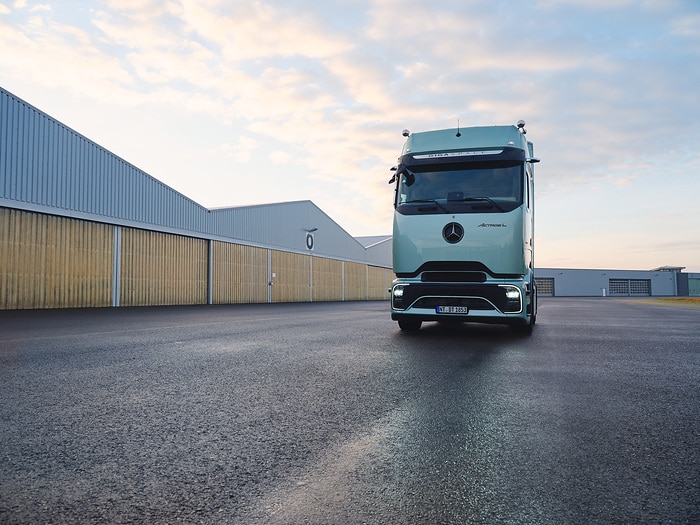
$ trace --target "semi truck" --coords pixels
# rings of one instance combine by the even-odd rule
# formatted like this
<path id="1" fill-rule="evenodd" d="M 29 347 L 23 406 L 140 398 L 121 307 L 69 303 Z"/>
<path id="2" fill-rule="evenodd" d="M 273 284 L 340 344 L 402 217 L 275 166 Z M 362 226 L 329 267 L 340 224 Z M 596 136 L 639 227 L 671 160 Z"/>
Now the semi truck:
<path id="1" fill-rule="evenodd" d="M 518 121 L 517 125 L 465 127 L 412 133 L 404 129 L 405 142 L 390 184 L 395 185 L 392 252 L 395 277 L 390 288 L 391 316 L 403 331 L 418 331 L 424 321 L 495 323 L 509 325 L 519 332 L 531 334 L 536 321 L 537 295 L 534 271 L 534 164 L 540 161 L 534 155 L 533 144 L 526 139 L 525 121 Z"/>

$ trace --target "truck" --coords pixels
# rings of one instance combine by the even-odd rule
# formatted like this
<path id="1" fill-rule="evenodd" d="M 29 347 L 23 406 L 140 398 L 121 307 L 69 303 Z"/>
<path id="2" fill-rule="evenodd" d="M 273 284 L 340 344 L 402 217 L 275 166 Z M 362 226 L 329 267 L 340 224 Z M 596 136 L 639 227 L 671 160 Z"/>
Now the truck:
<path id="1" fill-rule="evenodd" d="M 394 278 L 390 290 L 391 316 L 403 331 L 417 331 L 425 321 L 494 323 L 508 325 L 518 332 L 530 335 L 536 322 L 537 294 L 534 270 L 534 164 L 540 161 L 534 155 L 533 143 L 526 139 L 525 122 L 521 120 L 515 125 L 461 127 L 412 133 L 404 129 L 405 142 L 390 184 L 395 185 L 392 248 Z"/>

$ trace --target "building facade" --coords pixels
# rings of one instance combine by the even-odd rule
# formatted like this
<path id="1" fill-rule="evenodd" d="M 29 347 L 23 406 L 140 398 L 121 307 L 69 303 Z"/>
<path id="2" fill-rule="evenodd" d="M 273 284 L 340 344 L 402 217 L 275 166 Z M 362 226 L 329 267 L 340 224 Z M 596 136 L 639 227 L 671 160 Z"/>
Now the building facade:
<path id="1" fill-rule="evenodd" d="M 700 296 L 700 274 L 683 273 L 681 267 L 664 267 L 647 271 L 639 270 L 611 270 L 536 268 L 536 280 L 539 296 L 593 296 L 628 297 L 661 296 L 669 297 L 678 296 Z"/>

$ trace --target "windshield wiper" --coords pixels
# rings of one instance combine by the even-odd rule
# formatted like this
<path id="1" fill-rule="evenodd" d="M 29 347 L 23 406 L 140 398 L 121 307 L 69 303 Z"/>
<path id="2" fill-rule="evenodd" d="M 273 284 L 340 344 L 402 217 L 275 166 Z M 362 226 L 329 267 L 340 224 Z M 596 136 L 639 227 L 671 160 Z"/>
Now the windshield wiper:
<path id="1" fill-rule="evenodd" d="M 411 204 L 430 203 L 434 204 L 438 207 L 445 213 L 452 213 L 435 199 L 418 199 L 416 200 L 411 200 L 400 203 L 401 204 Z"/>
<path id="2" fill-rule="evenodd" d="M 489 203 L 495 207 L 500 211 L 505 212 L 506 210 L 495 201 L 488 197 L 465 197 L 463 198 L 455 200 L 451 202 L 468 202 L 481 201 L 485 201 Z"/>

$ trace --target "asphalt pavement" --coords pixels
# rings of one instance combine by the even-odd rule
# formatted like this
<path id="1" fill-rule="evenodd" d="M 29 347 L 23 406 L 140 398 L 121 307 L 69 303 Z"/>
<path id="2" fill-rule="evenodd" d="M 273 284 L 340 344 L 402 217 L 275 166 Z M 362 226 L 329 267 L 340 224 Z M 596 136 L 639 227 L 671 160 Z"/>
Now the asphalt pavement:
<path id="1" fill-rule="evenodd" d="M 427 323 L 415 334 L 400 332 L 385 302 L 362 302 L 25 311 L 0 311 L 0 523 L 445 524 L 480 523 L 519 524 L 700 523 L 700 311 L 611 299 L 541 298 L 537 325 L 532 336 L 519 335 L 502 326 Z"/>

